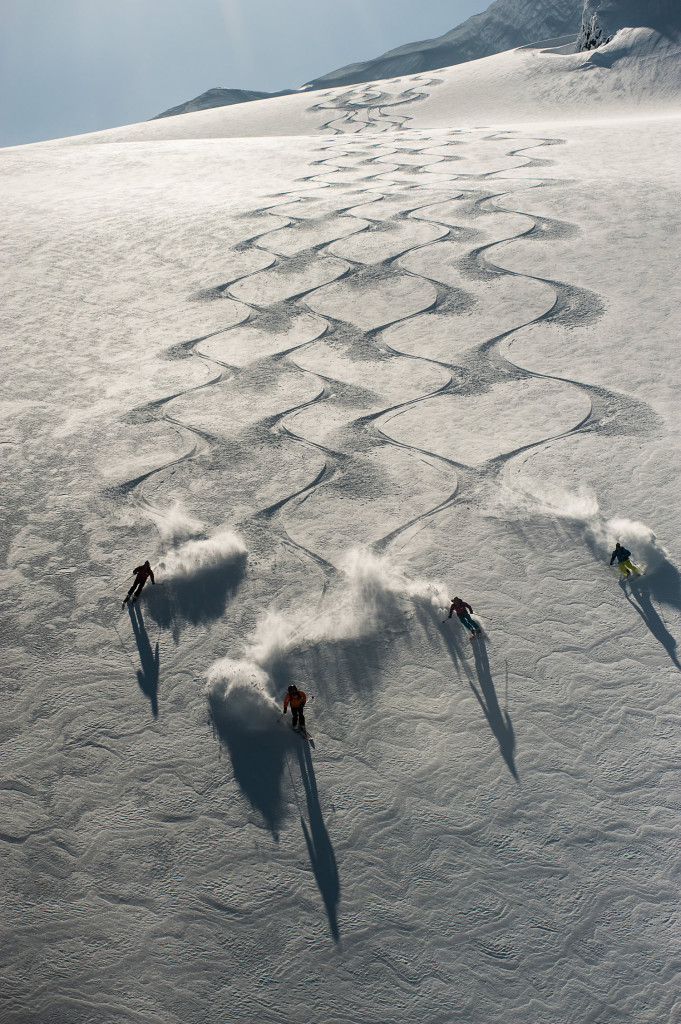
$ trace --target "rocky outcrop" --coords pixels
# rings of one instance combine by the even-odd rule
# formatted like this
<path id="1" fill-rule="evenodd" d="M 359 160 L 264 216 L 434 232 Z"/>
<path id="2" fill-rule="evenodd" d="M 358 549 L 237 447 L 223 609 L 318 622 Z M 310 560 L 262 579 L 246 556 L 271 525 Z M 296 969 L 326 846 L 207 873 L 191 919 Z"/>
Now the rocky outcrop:
<path id="1" fill-rule="evenodd" d="M 576 48 L 581 51 L 595 49 L 611 41 L 617 31 L 627 28 L 646 28 L 654 30 L 662 36 L 677 42 L 681 42 L 681 3 L 677 0 L 585 0 L 582 18 L 582 26 Z"/>

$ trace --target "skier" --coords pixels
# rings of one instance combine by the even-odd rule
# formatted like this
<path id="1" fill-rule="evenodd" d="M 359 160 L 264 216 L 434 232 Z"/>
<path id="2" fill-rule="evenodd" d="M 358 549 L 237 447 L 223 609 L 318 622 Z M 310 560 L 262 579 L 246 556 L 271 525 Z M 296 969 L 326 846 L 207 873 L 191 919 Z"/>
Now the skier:
<path id="1" fill-rule="evenodd" d="M 299 690 L 293 685 L 289 685 L 287 694 L 284 699 L 283 713 L 286 714 L 290 702 L 292 715 L 292 725 L 295 730 L 306 734 L 305 721 L 303 710 L 307 699 L 305 692 Z M 298 731 L 298 724 L 300 728 Z"/>
<path id="2" fill-rule="evenodd" d="M 612 553 L 610 561 L 610 566 L 617 559 L 620 570 L 621 578 L 625 579 L 635 572 L 640 575 L 643 574 L 642 570 L 631 561 L 631 552 L 617 542 Z"/>
<path id="3" fill-rule="evenodd" d="M 123 602 L 122 608 L 129 602 L 135 603 L 145 585 L 148 578 L 151 578 L 152 584 L 155 584 L 154 574 L 148 559 L 141 565 L 133 569 L 135 580 Z"/>
<path id="4" fill-rule="evenodd" d="M 452 617 L 455 610 L 460 622 L 471 632 L 471 641 L 475 635 L 481 635 L 482 631 L 478 623 L 473 620 L 470 615 L 474 611 L 469 604 L 458 597 L 452 598 L 448 618 Z"/>

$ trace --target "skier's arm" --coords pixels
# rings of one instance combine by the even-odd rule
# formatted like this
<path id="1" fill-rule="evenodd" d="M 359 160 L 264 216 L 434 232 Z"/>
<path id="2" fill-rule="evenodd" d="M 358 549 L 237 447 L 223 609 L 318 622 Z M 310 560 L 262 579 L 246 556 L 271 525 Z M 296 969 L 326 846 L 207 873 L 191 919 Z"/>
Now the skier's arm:
<path id="1" fill-rule="evenodd" d="M 467 602 L 463 602 L 465 608 L 468 609 L 469 613 L 471 614 L 473 613 L 473 609 Z"/>
<path id="2" fill-rule="evenodd" d="M 449 618 L 451 619 L 454 609 L 454 604 L 452 601 L 449 612 L 448 617 Z"/>
<path id="3" fill-rule="evenodd" d="M 616 557 L 616 551 L 613 551 L 610 561 L 610 565 L 612 565 Z"/>
<path id="4" fill-rule="evenodd" d="M 284 699 L 283 712 L 285 715 L 287 712 L 288 706 L 290 698 L 290 695 L 287 693 Z"/>

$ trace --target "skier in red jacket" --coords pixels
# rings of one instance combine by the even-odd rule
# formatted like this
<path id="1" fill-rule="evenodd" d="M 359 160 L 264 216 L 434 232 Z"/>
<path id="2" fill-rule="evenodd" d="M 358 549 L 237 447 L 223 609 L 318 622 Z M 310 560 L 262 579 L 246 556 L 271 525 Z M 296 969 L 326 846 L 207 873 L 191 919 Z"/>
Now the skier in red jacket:
<path id="1" fill-rule="evenodd" d="M 469 604 L 458 597 L 452 598 L 448 618 L 451 618 L 455 611 L 460 622 L 470 631 L 472 640 L 474 635 L 480 635 L 482 631 L 478 623 L 473 620 L 470 614 L 474 611 Z"/>
<path id="2" fill-rule="evenodd" d="M 154 574 L 148 559 L 141 565 L 133 569 L 135 580 L 123 602 L 123 608 L 128 602 L 135 603 L 145 585 L 148 578 L 151 578 L 152 584 L 155 584 Z"/>

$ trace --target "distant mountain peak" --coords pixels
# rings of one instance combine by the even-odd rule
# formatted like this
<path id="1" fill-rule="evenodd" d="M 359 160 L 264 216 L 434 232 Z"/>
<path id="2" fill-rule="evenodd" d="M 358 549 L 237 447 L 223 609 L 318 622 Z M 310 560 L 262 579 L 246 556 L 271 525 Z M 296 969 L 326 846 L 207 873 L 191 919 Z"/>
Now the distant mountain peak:
<path id="1" fill-rule="evenodd" d="M 485 12 L 475 15 L 452 30 L 437 38 L 404 45 L 388 52 L 373 60 L 349 65 L 306 83 L 307 88 L 322 88 L 347 85 L 423 72 L 466 62 L 539 41 L 572 35 L 577 40 L 582 20 L 584 0 L 496 0 Z"/>
<path id="2" fill-rule="evenodd" d="M 284 90 L 280 92 L 272 93 L 247 90 L 214 87 L 191 100 L 171 108 L 156 116 L 152 120 L 216 107 L 236 104 L 290 94 L 292 90 Z"/>

